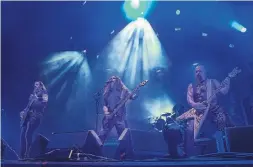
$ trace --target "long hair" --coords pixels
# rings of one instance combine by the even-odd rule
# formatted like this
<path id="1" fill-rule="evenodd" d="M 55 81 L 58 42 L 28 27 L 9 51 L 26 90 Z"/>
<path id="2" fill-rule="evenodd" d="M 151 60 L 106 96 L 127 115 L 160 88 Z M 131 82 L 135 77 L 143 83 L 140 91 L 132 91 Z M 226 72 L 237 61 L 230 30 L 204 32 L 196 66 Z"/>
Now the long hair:
<path id="1" fill-rule="evenodd" d="M 120 78 L 116 76 L 113 76 L 109 78 L 104 87 L 104 91 L 103 95 L 105 96 L 109 95 L 107 94 L 114 89 L 116 89 L 121 92 L 124 90 L 127 90 L 126 86 L 124 84 Z M 112 80 L 116 79 L 115 80 L 115 81 Z"/>

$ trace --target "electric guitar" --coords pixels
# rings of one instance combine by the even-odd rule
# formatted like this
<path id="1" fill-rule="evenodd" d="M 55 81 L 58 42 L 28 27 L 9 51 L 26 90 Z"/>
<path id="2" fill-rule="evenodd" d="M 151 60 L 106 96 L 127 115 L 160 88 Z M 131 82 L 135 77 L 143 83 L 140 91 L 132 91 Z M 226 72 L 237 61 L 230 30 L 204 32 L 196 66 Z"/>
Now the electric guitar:
<path id="1" fill-rule="evenodd" d="M 117 116 L 120 108 L 133 96 L 140 88 L 141 87 L 147 84 L 148 80 L 146 80 L 142 82 L 134 89 L 132 91 L 128 96 L 120 101 L 119 102 L 114 109 L 110 112 L 106 113 L 103 119 L 103 123 L 107 124 L 105 123 L 107 123 L 116 116 Z"/>
<path id="2" fill-rule="evenodd" d="M 24 110 L 23 109 L 24 114 L 23 112 L 20 123 L 20 127 L 23 127 L 26 123 L 29 116 L 29 112 L 33 103 L 36 102 L 34 101 L 38 99 L 39 98 L 35 95 L 32 95 L 32 96 L 31 100 L 30 98 L 28 104 Z"/>

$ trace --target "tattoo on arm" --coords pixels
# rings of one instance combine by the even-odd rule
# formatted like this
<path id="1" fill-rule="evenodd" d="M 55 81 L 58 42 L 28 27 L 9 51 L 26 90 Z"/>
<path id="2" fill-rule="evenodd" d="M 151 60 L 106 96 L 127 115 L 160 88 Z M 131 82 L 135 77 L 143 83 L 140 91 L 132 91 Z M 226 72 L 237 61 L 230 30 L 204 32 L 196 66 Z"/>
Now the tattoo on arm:
<path id="1" fill-rule="evenodd" d="M 221 88 L 220 92 L 225 95 L 226 94 L 227 94 L 229 90 L 230 84 L 228 83 L 229 84 L 224 84 L 224 86 L 225 87 Z M 220 87 L 221 85 L 219 81 L 214 79 L 214 81 L 213 79 L 216 89 Z"/>
<path id="2" fill-rule="evenodd" d="M 193 106 L 195 102 L 194 103 L 193 94 L 193 90 L 192 85 L 191 83 L 188 87 L 187 94 L 187 100 L 190 105 Z"/>

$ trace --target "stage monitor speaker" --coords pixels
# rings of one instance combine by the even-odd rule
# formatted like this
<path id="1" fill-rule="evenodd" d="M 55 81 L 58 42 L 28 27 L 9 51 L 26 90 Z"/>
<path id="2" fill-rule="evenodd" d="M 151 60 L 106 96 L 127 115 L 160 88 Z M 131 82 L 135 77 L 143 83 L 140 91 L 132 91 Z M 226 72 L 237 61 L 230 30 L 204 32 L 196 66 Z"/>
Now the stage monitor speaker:
<path id="1" fill-rule="evenodd" d="M 10 146 L 8 142 L 7 144 L 7 141 L 2 138 L 1 139 L 1 160 L 15 160 L 19 159 L 19 157 L 17 153 L 12 147 L 11 144 Z"/>
<path id="2" fill-rule="evenodd" d="M 88 130 L 90 131 L 79 132 L 67 133 L 53 134 L 50 139 L 50 144 L 49 142 L 48 148 L 51 150 L 57 149 L 61 149 L 76 150 L 74 151 L 85 153 L 97 155 L 101 155 L 102 153 L 101 149 L 102 143 L 98 136 L 94 130 Z"/>
<path id="3" fill-rule="evenodd" d="M 45 152 L 46 154 L 46 149 L 49 142 L 49 140 L 44 136 L 40 134 L 39 133 L 36 137 L 35 141 L 33 142 L 31 146 L 30 153 L 29 157 L 31 158 L 35 158 L 44 154 Z"/>
<path id="4" fill-rule="evenodd" d="M 94 130 L 90 130 L 89 132 L 88 130 L 88 133 L 86 137 L 85 142 L 82 148 L 83 152 L 86 153 L 96 155 L 102 155 L 102 145 L 103 145 L 100 139 Z"/>
<path id="5" fill-rule="evenodd" d="M 253 153 L 253 126 L 246 126 L 242 127 L 238 127 L 226 128 L 225 133 L 225 137 L 226 141 L 227 149 L 229 152 L 234 152 L 249 153 Z"/>
<path id="6" fill-rule="evenodd" d="M 122 132 L 122 133 L 120 137 L 119 138 L 119 146 L 115 158 L 120 159 L 142 159 L 158 157 L 162 157 L 166 154 L 168 153 L 168 147 L 164 140 L 162 132 L 140 131 L 142 130 L 131 130 L 127 128 Z"/>
<path id="7" fill-rule="evenodd" d="M 4 155 L 6 147 L 5 143 L 4 142 L 2 138 L 1 140 L 1 160 L 4 159 Z"/>

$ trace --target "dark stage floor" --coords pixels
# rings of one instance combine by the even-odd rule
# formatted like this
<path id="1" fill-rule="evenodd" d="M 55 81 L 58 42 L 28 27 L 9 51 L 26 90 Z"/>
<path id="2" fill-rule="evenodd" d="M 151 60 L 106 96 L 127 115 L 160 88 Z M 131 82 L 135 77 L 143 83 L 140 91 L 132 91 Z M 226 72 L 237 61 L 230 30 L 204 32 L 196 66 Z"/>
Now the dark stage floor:
<path id="1" fill-rule="evenodd" d="M 26 161 L 22 161 L 6 160 L 1 162 L 2 167 L 58 167 L 70 167 L 74 166 L 83 167 L 85 166 L 90 167 L 96 166 L 97 167 L 107 167 L 112 166 L 123 167 L 121 166 L 130 167 L 140 166 L 149 167 L 159 167 L 164 166 L 168 167 L 173 166 L 182 167 L 193 166 L 206 167 L 211 166 L 228 167 L 232 166 L 243 167 L 253 167 L 253 159 L 249 160 L 232 158 L 209 158 L 204 157 L 200 158 L 193 158 L 176 160 L 168 159 L 155 159 L 151 160 L 133 161 L 99 161 L 76 161 L 60 162 L 36 161 L 30 162 Z"/>

